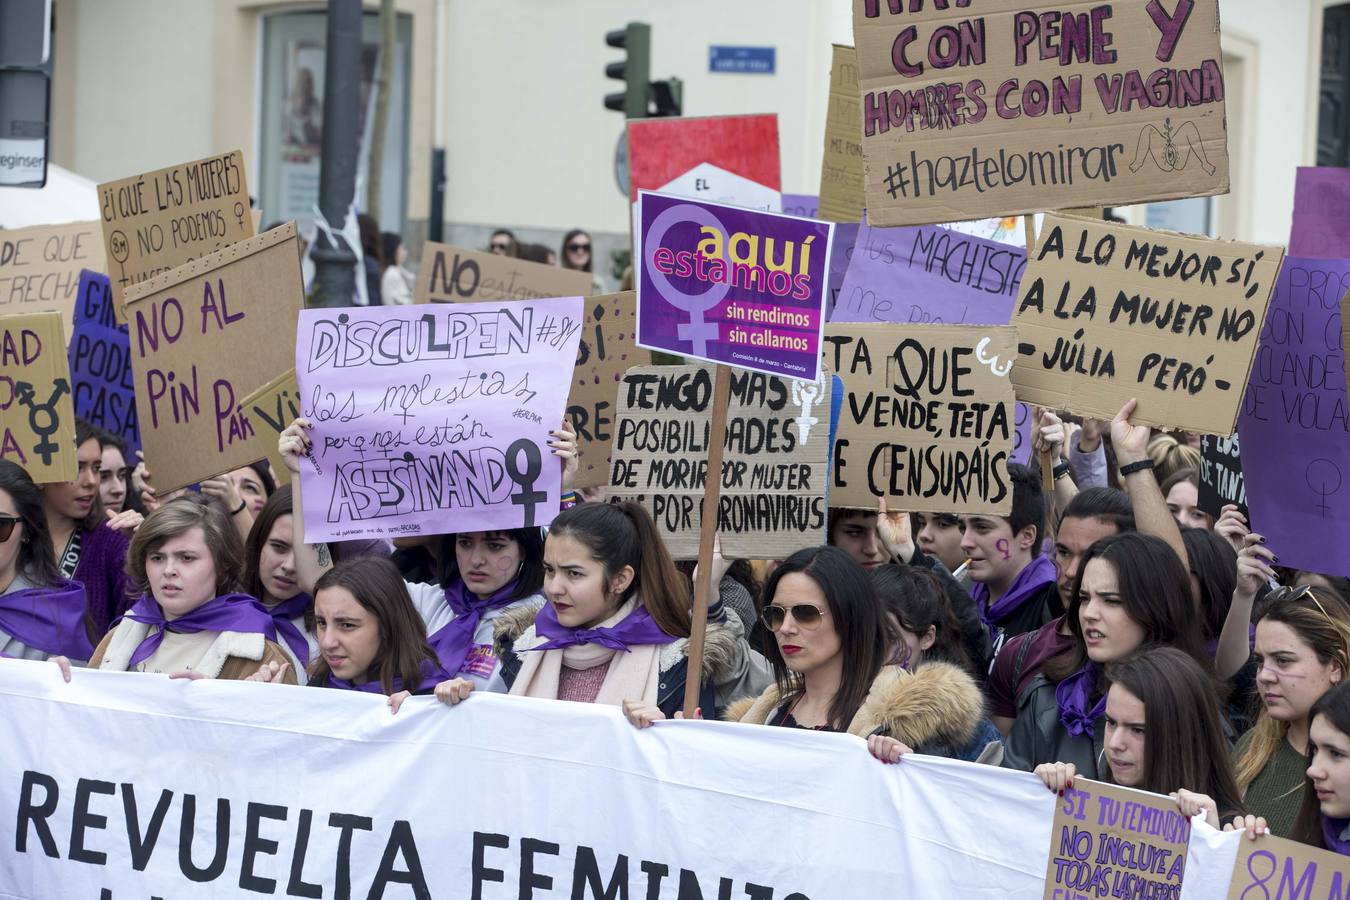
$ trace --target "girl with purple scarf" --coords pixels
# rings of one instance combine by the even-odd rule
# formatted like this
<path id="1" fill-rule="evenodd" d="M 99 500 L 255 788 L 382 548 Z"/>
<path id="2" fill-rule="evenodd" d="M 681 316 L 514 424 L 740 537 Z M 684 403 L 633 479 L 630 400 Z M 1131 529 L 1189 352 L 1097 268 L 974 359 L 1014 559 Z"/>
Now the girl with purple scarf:
<path id="1" fill-rule="evenodd" d="M 1074 643 L 1060 655 L 1052 657 L 1019 695 L 1017 716 L 1009 737 L 1005 766 L 1029 771 L 1044 763 L 1072 763 L 1080 776 L 1097 780 L 1103 771 L 1106 688 L 1105 667 L 1150 646 L 1169 645 L 1185 652 L 1212 678 L 1213 667 L 1204 646 L 1187 572 L 1169 545 L 1159 538 L 1132 532 L 1098 540 L 1085 554 L 1076 579 L 1066 621 Z"/>
<path id="2" fill-rule="evenodd" d="M 0 459 L 0 655 L 16 658 L 39 660 L 60 656 L 81 662 L 89 659 L 93 652 L 94 628 L 87 611 L 84 587 L 62 577 L 54 558 L 39 490 L 22 466 Z"/>
<path id="3" fill-rule="evenodd" d="M 1350 683 L 1342 682 L 1325 693 L 1312 707 L 1309 731 L 1307 780 L 1294 836 L 1297 840 L 1350 857 Z"/>
<path id="4" fill-rule="evenodd" d="M 248 677 L 262 665 L 287 662 L 284 651 L 275 643 L 276 631 L 272 618 L 255 598 L 235 592 L 243 555 L 240 537 L 224 511 L 198 495 L 186 495 L 163 504 L 139 528 L 129 550 L 128 573 L 141 596 L 97 646 L 89 666 L 106 670 L 163 673 L 193 672 L 199 677 L 241 680 Z"/>

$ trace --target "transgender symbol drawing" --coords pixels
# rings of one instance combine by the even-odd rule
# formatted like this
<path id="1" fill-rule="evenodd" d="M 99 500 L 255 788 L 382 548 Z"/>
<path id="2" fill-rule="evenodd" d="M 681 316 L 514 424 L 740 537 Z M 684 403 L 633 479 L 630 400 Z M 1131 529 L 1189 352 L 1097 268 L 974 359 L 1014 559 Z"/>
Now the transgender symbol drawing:
<path id="1" fill-rule="evenodd" d="M 689 204 L 682 204 L 670 208 L 659 214 L 644 237 L 642 251 L 646 261 L 646 272 L 653 280 L 661 296 L 673 306 L 690 315 L 690 321 L 677 325 L 677 336 L 681 341 L 690 340 L 692 355 L 707 357 L 708 353 L 707 344 L 709 340 L 716 341 L 719 336 L 718 323 L 704 320 L 704 314 L 719 304 L 730 290 L 730 284 L 714 283 L 705 293 L 689 294 L 674 286 L 653 262 L 656 250 L 660 248 L 666 233 L 674 226 L 689 222 L 725 233 L 726 229 L 711 211 Z"/>
<path id="2" fill-rule="evenodd" d="M 797 429 L 800 442 L 804 444 L 808 441 L 811 427 L 819 423 L 819 419 L 811 414 L 812 407 L 826 396 L 828 389 L 827 384 L 832 381 L 832 377 L 822 366 L 818 380 L 813 381 L 792 380 L 791 385 L 791 402 L 800 407 L 800 414 L 792 419 Z"/>
<path id="3" fill-rule="evenodd" d="M 1170 117 L 1166 117 L 1161 129 L 1151 123 L 1144 126 L 1139 135 L 1135 157 L 1129 168 L 1132 173 L 1138 173 L 1149 159 L 1163 172 L 1173 172 L 1186 168 L 1193 154 L 1207 176 L 1214 176 L 1216 169 L 1208 160 L 1198 128 L 1193 121 L 1182 123 L 1174 133 Z"/>
<path id="4" fill-rule="evenodd" d="M 1338 467 L 1333 461 L 1323 458 L 1317 458 L 1309 463 L 1305 472 L 1305 480 L 1311 490 L 1321 499 L 1315 507 L 1324 519 L 1331 510 L 1327 503 L 1327 498 L 1338 492 L 1342 485 L 1342 475 Z"/>

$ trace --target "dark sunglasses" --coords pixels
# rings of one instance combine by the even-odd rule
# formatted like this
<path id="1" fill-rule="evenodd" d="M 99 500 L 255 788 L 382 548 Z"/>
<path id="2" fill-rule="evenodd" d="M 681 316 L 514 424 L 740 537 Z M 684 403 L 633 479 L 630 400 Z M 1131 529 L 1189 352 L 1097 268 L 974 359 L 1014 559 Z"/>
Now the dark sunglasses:
<path id="1" fill-rule="evenodd" d="M 21 517 L 0 516 L 0 543 L 7 541 L 11 536 L 16 525 L 23 521 Z"/>
<path id="2" fill-rule="evenodd" d="M 790 611 L 795 621 L 803 627 L 813 627 L 818 624 L 827 613 L 819 608 L 809 604 L 798 604 L 790 607 L 785 607 L 773 605 L 766 606 L 761 612 L 760 617 L 764 625 L 772 632 L 776 632 L 783 626 L 787 613 Z"/>
<path id="3" fill-rule="evenodd" d="M 566 246 L 566 250 L 570 252 L 580 251 L 581 250 L 590 251 L 591 247 L 590 243 L 571 243 Z"/>
<path id="4" fill-rule="evenodd" d="M 495 251 L 504 251 L 509 249 L 510 244 L 508 243 L 491 242 L 490 248 Z"/>

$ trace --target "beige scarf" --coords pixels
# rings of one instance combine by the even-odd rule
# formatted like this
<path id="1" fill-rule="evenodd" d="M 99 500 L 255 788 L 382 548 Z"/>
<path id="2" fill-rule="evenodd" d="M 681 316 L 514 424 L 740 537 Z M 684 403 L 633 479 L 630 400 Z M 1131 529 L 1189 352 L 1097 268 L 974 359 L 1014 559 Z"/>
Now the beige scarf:
<path id="1" fill-rule="evenodd" d="M 627 699 L 656 703 L 657 697 L 661 645 L 635 645 L 627 652 L 616 651 L 596 644 L 579 644 L 564 648 L 539 652 L 528 650 L 522 651 L 522 666 L 510 690 L 510 694 L 557 700 L 561 667 L 583 670 L 608 663 L 609 668 L 595 703 L 619 706 Z M 614 627 L 636 608 L 636 597 L 622 604 L 614 614 L 600 623 L 597 627 Z M 536 635 L 533 644 L 545 643 L 545 639 Z"/>

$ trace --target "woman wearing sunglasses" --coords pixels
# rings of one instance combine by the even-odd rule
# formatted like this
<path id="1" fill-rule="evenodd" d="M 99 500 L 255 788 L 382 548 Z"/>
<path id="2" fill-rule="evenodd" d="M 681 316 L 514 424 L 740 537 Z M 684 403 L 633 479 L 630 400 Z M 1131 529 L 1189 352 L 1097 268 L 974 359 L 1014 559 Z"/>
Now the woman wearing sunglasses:
<path id="1" fill-rule="evenodd" d="M 765 651 L 776 681 L 757 698 L 733 705 L 724 718 L 744 723 L 848 733 L 867 739 L 874 754 L 891 763 L 910 748 L 922 753 L 997 764 L 1003 752 L 997 733 L 984 716 L 982 695 L 973 678 L 957 667 L 933 658 L 910 670 L 887 664 L 900 637 L 886 616 L 865 570 L 842 549 L 827 546 L 800 550 L 775 568 L 766 585 L 762 620 L 774 638 Z"/>
<path id="2" fill-rule="evenodd" d="M 1259 668 L 1255 680 L 1263 705 L 1255 726 L 1240 738 L 1236 748 L 1236 776 L 1249 812 L 1264 818 L 1273 834 L 1285 838 L 1292 834 L 1301 799 L 1307 765 L 1311 711 L 1319 699 L 1344 678 L 1350 663 L 1350 608 L 1339 598 L 1314 588 L 1278 588 L 1267 595 L 1255 613 L 1255 654 Z M 1268 566 L 1276 560 L 1260 535 L 1248 535 L 1248 543 L 1239 555 L 1239 586 L 1234 596 L 1234 606 L 1248 608 L 1260 583 L 1274 574 Z"/>
<path id="3" fill-rule="evenodd" d="M 88 614 L 84 587 L 63 577 L 54 558 L 39 490 L 23 467 L 7 460 L 0 460 L 0 656 L 39 660 L 57 656 L 81 662 L 90 658 L 96 636 Z"/>

